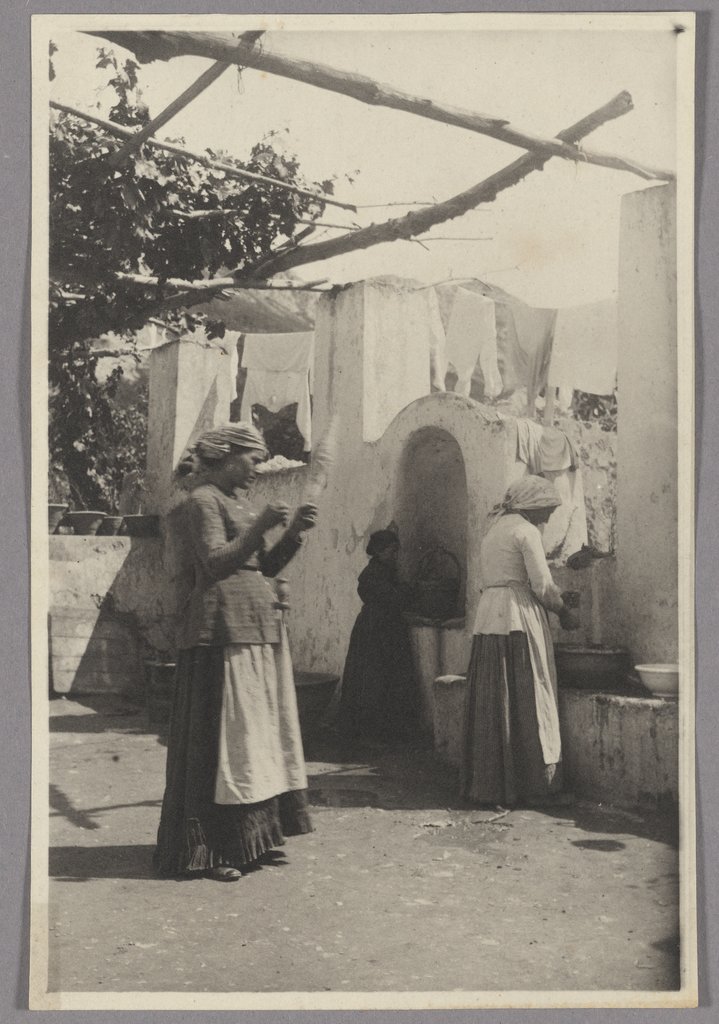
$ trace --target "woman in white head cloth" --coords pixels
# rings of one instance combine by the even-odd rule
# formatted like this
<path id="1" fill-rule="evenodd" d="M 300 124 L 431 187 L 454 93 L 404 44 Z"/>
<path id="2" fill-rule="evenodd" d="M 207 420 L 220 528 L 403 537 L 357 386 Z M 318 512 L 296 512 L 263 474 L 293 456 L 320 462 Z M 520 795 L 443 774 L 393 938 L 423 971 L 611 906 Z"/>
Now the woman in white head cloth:
<path id="1" fill-rule="evenodd" d="M 490 513 L 495 520 L 481 544 L 480 557 L 483 586 L 475 623 L 472 651 L 468 670 L 464 752 L 461 773 L 461 794 L 473 803 L 512 806 L 518 803 L 542 804 L 567 802 L 568 797 L 562 793 L 561 748 L 554 655 L 547 612 L 557 613 L 564 629 L 577 625 L 549 571 L 539 528 L 561 502 L 552 482 L 530 474 L 511 484 L 500 504 Z"/>
<path id="2" fill-rule="evenodd" d="M 184 467 L 190 470 L 192 484 L 182 510 L 182 540 L 195 580 L 179 629 L 176 687 L 169 735 L 165 791 L 154 861 L 159 875 L 208 874 L 219 881 L 236 881 L 288 836 L 312 831 L 308 810 L 307 783 L 291 664 L 284 627 L 269 578 L 276 575 L 300 549 L 304 532 L 315 524 L 317 507 L 303 504 L 290 520 L 287 505 L 276 502 L 255 515 L 245 497 L 259 463 L 268 458 L 264 438 L 251 423 L 233 423 L 201 435 Z M 278 542 L 268 550 L 263 535 L 280 524 L 288 525 Z"/>

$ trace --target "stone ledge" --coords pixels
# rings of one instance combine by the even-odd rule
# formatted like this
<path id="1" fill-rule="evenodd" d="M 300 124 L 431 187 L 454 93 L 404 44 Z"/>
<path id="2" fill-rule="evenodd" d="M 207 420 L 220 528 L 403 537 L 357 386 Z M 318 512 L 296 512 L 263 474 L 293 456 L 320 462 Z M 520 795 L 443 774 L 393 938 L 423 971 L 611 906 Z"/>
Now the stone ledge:
<path id="1" fill-rule="evenodd" d="M 625 808 L 674 809 L 678 801 L 678 702 L 652 698 L 642 698 L 560 688 L 559 705 L 566 784 L 577 796 Z M 440 759 L 455 767 L 459 766 L 462 750 L 466 678 L 461 675 L 444 675 L 436 678 L 432 686 L 435 753 Z"/>

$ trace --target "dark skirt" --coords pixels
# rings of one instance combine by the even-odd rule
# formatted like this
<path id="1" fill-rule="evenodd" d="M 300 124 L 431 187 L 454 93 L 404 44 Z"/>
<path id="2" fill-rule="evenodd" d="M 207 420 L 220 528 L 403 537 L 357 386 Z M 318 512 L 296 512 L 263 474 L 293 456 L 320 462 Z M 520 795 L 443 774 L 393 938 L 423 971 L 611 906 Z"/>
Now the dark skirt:
<path id="1" fill-rule="evenodd" d="M 506 635 L 474 635 L 467 679 L 464 748 L 461 769 L 461 794 L 472 803 L 511 806 L 525 799 L 535 801 L 561 790 L 561 763 L 545 765 L 540 739 L 535 699 L 534 682 L 527 638 L 523 632 L 516 631 Z"/>
<path id="2" fill-rule="evenodd" d="M 284 843 L 285 837 L 312 831 L 306 789 L 283 793 L 259 803 L 223 805 L 214 802 L 224 673 L 224 651 L 222 647 L 198 647 L 179 652 L 174 700 L 169 733 L 165 790 L 154 860 L 155 869 L 161 875 L 171 877 L 224 865 L 241 868 L 250 866 L 269 850 Z"/>
<path id="3" fill-rule="evenodd" d="M 341 682 L 337 723 L 344 736 L 353 737 L 391 739 L 416 734 L 418 696 L 414 677 L 410 643 L 406 625 L 402 617 L 372 604 L 366 604 L 359 613 L 352 631 Z"/>

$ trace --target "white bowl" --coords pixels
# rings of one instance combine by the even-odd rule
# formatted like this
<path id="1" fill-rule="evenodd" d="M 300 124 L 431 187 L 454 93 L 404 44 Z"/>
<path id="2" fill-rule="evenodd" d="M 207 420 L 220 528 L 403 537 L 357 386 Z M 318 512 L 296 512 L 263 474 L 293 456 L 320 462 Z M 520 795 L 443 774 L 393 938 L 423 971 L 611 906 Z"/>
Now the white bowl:
<path id="1" fill-rule="evenodd" d="M 653 663 L 634 666 L 646 688 L 650 690 L 653 695 L 659 697 L 674 697 L 678 695 L 679 685 L 679 668 L 678 664 Z"/>

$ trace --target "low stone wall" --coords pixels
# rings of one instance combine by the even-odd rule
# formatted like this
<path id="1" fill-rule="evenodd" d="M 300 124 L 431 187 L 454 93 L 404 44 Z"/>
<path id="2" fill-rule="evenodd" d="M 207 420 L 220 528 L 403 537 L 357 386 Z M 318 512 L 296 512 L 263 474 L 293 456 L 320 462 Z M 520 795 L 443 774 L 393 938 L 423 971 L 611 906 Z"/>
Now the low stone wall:
<path id="1" fill-rule="evenodd" d="M 678 800 L 678 702 L 620 696 L 567 689 L 559 689 L 559 708 L 566 784 L 578 797 L 626 808 L 655 809 L 676 807 Z M 434 685 L 434 743 L 437 757 L 458 768 L 462 752 L 464 703 L 467 680 L 462 676 L 444 676 L 436 679 Z"/>
<path id="2" fill-rule="evenodd" d="M 674 806 L 678 801 L 678 702 L 584 692 L 568 689 L 560 691 L 560 716 L 566 776 L 569 784 L 577 794 L 597 801 L 627 807 L 645 807 L 654 808 Z"/>
<path id="3" fill-rule="evenodd" d="M 95 537 L 57 535 L 49 538 L 49 590 L 48 599 L 51 671 L 54 688 L 59 692 L 89 693 L 96 692 L 128 693 L 142 688 L 141 658 L 169 654 L 174 650 L 177 594 L 176 582 L 168 568 L 165 541 L 159 538 Z"/>

